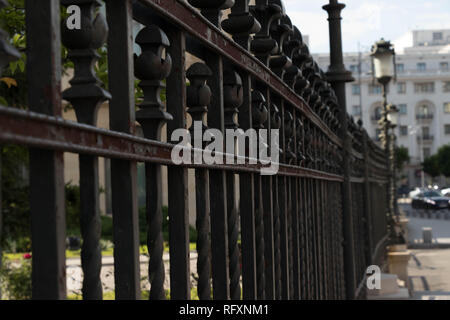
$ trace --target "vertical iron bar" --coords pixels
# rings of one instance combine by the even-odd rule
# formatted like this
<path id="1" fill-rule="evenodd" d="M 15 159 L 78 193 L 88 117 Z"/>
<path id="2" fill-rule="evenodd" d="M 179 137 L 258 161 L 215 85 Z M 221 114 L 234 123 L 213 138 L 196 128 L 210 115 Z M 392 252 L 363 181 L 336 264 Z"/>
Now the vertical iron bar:
<path id="1" fill-rule="evenodd" d="M 68 57 L 74 64 L 74 76 L 70 81 L 71 86 L 63 92 L 63 98 L 71 103 L 74 109 L 78 122 L 92 126 L 96 126 L 98 109 L 102 103 L 112 97 L 107 91 L 101 88 L 101 83 L 97 78 L 93 67 L 99 57 L 96 51 L 103 45 L 108 33 L 107 29 L 96 27 L 101 24 L 107 24 L 102 13 L 96 14 L 96 9 L 100 4 L 93 0 L 80 3 L 73 0 L 64 0 L 60 2 L 66 7 L 79 4 L 81 8 L 81 14 L 84 19 L 85 29 L 82 34 L 68 28 L 65 24 L 67 20 L 63 20 L 62 33 L 62 41 L 68 48 Z M 102 299 L 102 286 L 100 277 L 102 262 L 100 241 L 101 235 L 101 221 L 99 207 L 99 186 L 98 157 L 90 155 L 83 155 L 79 154 L 80 190 L 80 225 L 82 238 L 81 259 L 83 278 L 82 296 L 86 300 L 97 300 Z M 95 42 L 91 40 L 83 41 L 87 37 L 102 39 Z"/>
<path id="2" fill-rule="evenodd" d="M 209 174 L 207 169 L 196 169 L 195 172 L 196 196 L 196 215 L 197 243 L 198 260 L 197 261 L 197 270 L 199 279 L 198 282 L 198 295 L 200 300 L 211 300 L 211 260 L 210 253 L 211 249 L 210 226 L 210 205 L 209 201 L 210 197 L 209 180 Z"/>
<path id="3" fill-rule="evenodd" d="M 195 170 L 196 204 L 197 251 L 198 295 L 200 300 L 211 300 L 211 260 L 210 215 L 210 203 L 209 170 L 200 168 Z M 213 75 L 211 71 L 204 63 L 195 63 L 187 70 L 186 75 L 190 81 L 190 85 L 187 89 L 187 101 L 188 111 L 191 116 L 192 122 L 190 129 L 191 137 L 194 136 L 194 147 L 204 149 L 204 142 L 196 140 L 202 137 L 197 138 L 195 133 L 196 123 L 200 122 L 200 128 L 203 130 L 207 129 L 205 122 L 211 96 L 211 92 L 209 88 L 206 84 L 207 78 Z M 194 154 L 194 161 L 198 156 L 202 157 L 201 153 Z"/>
<path id="4" fill-rule="evenodd" d="M 128 299 L 140 299 L 141 294 L 140 285 L 139 240 L 139 228 L 137 194 L 137 166 L 135 161 L 111 159 L 111 184 L 114 246 L 114 266 L 115 298 L 119 300 Z M 125 1 L 106 1 L 106 11 L 109 30 L 108 45 L 108 65 L 109 87 L 112 97 L 109 106 L 110 129 L 116 131 L 135 134 L 135 115 L 133 59 L 132 8 L 132 0 Z"/>
<path id="5" fill-rule="evenodd" d="M 289 279 L 289 237 L 288 226 L 289 204 L 288 205 L 289 198 L 288 194 L 289 190 L 288 183 L 288 178 L 285 176 L 278 176 L 275 180 L 277 184 L 275 187 L 278 195 L 276 208 L 278 211 L 279 227 L 279 258 L 280 264 L 279 264 L 281 280 L 280 289 L 281 299 L 288 300 L 290 296 L 289 287 L 290 280 Z M 280 147 L 283 153 L 280 158 L 281 162 L 286 162 L 286 156 L 287 148 L 285 136 L 284 105 L 284 101 L 279 99 L 280 105 L 281 120 L 280 137 Z"/>
<path id="6" fill-rule="evenodd" d="M 66 295 L 65 237 L 66 237 L 63 152 L 40 150 L 32 148 L 30 152 L 30 195 L 32 246 L 32 299 L 64 299 Z M 27 75 L 29 110 L 53 116 L 61 116 L 61 53 L 60 22 L 60 5 L 59 0 L 46 0 L 40 1 L 26 0 L 27 68 Z"/>
<path id="7" fill-rule="evenodd" d="M 239 176 L 240 191 L 239 204 L 241 227 L 242 268 L 243 300 L 253 300 L 257 299 L 257 270 L 256 261 L 257 247 L 255 235 L 255 213 L 258 203 L 256 200 L 260 197 L 257 197 L 258 190 L 255 190 L 255 178 L 254 174 L 241 173 Z M 239 117 L 240 126 L 244 131 L 253 127 L 252 116 L 252 105 L 251 78 L 249 74 L 241 75 L 243 83 L 243 103 Z M 246 41 L 248 44 L 248 36 Z M 244 149 L 249 150 L 249 148 Z"/>
<path id="8" fill-rule="evenodd" d="M 138 105 L 139 109 L 136 113 L 136 120 L 140 123 L 145 138 L 161 142 L 163 126 L 174 118 L 165 111 L 165 107 L 161 99 L 161 90 L 166 87 L 164 80 L 171 74 L 172 60 L 168 51 L 171 44 L 164 31 L 155 25 L 148 25 L 137 34 L 135 41 L 141 48 L 141 54 L 135 58 L 135 75 L 140 81 L 138 86 L 142 88 L 144 95 L 142 102 Z M 163 231 L 163 216 L 162 199 L 163 195 L 162 176 L 162 165 L 155 163 L 145 163 L 146 183 L 146 206 L 147 228 L 147 245 L 149 256 L 148 274 L 151 286 L 149 296 L 150 300 L 162 300 L 166 299 L 164 284 L 165 276 L 165 271 L 163 257 L 164 246 Z"/>
<path id="9" fill-rule="evenodd" d="M 214 299 L 223 300 L 230 300 L 229 279 L 228 235 L 227 222 L 227 199 L 226 176 L 224 171 L 216 170 L 210 170 L 210 198 L 211 220 L 212 261 L 213 289 L 213 293 Z M 212 52 L 205 52 L 205 62 L 211 70 L 214 76 L 208 79 L 208 85 L 213 93 L 208 114 L 208 127 L 218 129 L 224 133 L 224 113 L 223 90 L 223 62 L 221 57 Z"/>
<path id="10" fill-rule="evenodd" d="M 241 227 L 241 246 L 242 268 L 243 299 L 257 299 L 257 279 L 256 256 L 255 227 L 255 195 L 254 174 L 242 173 L 239 176 L 240 201 L 239 208 Z M 240 45 L 243 49 L 248 51 L 250 48 L 250 34 L 259 31 L 260 25 L 249 12 L 249 2 L 246 0 L 237 0 L 232 8 L 227 20 L 221 22 L 222 27 L 233 36 L 234 41 Z M 239 122 L 242 129 L 247 130 L 253 127 L 252 114 L 252 105 L 251 76 L 245 72 L 241 73 L 243 96 L 243 101 L 242 110 L 239 116 Z M 243 17 L 247 18 L 250 23 L 244 24 L 240 23 Z M 248 144 L 246 144 L 246 150 L 248 150 Z M 263 285 L 259 286 L 263 289 Z"/>
<path id="11" fill-rule="evenodd" d="M 265 299 L 271 299 L 275 300 L 280 298 L 277 294 L 277 270 L 275 234 L 276 234 L 274 204 L 277 200 L 277 189 L 273 190 L 274 180 L 276 181 L 276 177 L 268 176 L 262 176 L 261 180 L 263 211 L 264 239 L 264 249 L 265 253 L 264 260 L 265 272 L 264 276 L 265 282 Z M 271 126 L 270 121 L 271 109 L 272 109 L 269 90 L 265 88 L 265 93 L 268 115 L 268 120 L 266 124 L 266 128 L 269 136 Z"/>
<path id="12" fill-rule="evenodd" d="M 171 299 L 191 299 L 190 280 L 190 269 L 189 228 L 188 178 L 188 173 L 187 168 L 172 166 L 168 166 L 168 198 L 169 204 L 168 208 L 169 224 L 170 275 Z M 173 132 L 180 128 L 186 128 L 186 75 L 185 56 L 186 48 L 184 32 L 176 29 L 167 28 L 167 35 L 171 41 L 171 45 L 168 51 L 173 59 L 172 72 L 167 79 L 167 110 L 173 117 L 173 121 L 170 121 L 167 126 L 167 136 L 169 141 Z"/>
<path id="13" fill-rule="evenodd" d="M 240 276 L 241 272 L 240 267 L 240 257 L 241 257 L 238 240 L 239 240 L 239 215 L 236 202 L 236 195 L 237 189 L 236 176 L 234 172 L 228 171 L 226 174 L 227 198 L 228 238 L 229 256 L 230 286 L 230 298 L 233 300 L 239 300 L 241 297 Z M 235 72 L 232 66 L 227 66 L 224 75 L 224 121 L 225 129 L 233 131 L 239 128 L 239 123 L 237 122 L 238 108 L 243 104 L 242 85 L 242 80 L 236 71 Z M 236 155 L 238 149 L 236 145 L 239 141 L 234 135 L 230 137 L 226 137 L 226 142 L 227 146 L 231 144 L 235 148 L 229 151 L 227 147 L 226 152 Z"/>

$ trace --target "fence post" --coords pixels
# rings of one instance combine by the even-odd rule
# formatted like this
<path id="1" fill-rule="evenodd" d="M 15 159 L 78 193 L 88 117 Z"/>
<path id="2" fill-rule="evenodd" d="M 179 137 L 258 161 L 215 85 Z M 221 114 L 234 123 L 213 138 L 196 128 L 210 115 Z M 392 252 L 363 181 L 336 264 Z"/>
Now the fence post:
<path id="1" fill-rule="evenodd" d="M 346 70 L 343 60 L 341 24 L 341 12 L 346 6 L 340 3 L 336 0 L 330 0 L 328 5 L 323 6 L 323 9 L 328 12 L 329 16 L 330 50 L 330 65 L 327 74 L 327 80 L 331 83 L 333 88 L 336 93 L 340 107 L 339 119 L 341 124 L 341 130 L 340 135 L 343 142 L 343 171 L 344 179 L 342 191 L 343 193 L 343 216 L 344 238 L 344 256 L 345 278 L 346 293 L 347 299 L 354 299 L 356 287 L 354 248 L 353 226 L 352 205 L 350 174 L 350 168 L 351 138 L 348 132 L 348 120 L 346 107 L 345 84 L 354 80 L 350 72 Z"/>
<path id="2" fill-rule="evenodd" d="M 106 40 L 108 31 L 105 19 L 102 14 L 95 15 L 95 10 L 100 4 L 92 0 L 82 3 L 71 0 L 65 0 L 61 3 L 67 7 L 74 4 L 80 4 L 82 16 L 86 25 L 82 31 L 69 29 L 63 24 L 62 31 L 62 41 L 68 49 L 68 57 L 74 64 L 74 78 L 70 81 L 71 86 L 63 92 L 63 98 L 73 105 L 78 122 L 96 127 L 98 109 L 103 101 L 111 98 L 110 93 L 101 88 L 101 83 L 96 77 L 93 66 L 99 57 L 96 50 L 100 48 Z M 99 207 L 99 192 L 98 157 L 84 154 L 79 154 L 80 192 L 80 226 L 82 238 L 81 261 L 83 273 L 83 286 L 82 291 L 83 299 L 102 300 L 102 286 L 100 277 L 102 262 L 100 242 L 101 234 L 101 221 Z M 83 41 L 85 36 L 94 39 L 99 39 L 94 44 L 94 40 L 88 41 Z"/>
<path id="3" fill-rule="evenodd" d="M 168 191 L 169 204 L 168 208 L 169 224 L 169 244 L 171 264 L 170 273 L 171 299 L 191 299 L 190 280 L 190 259 L 189 236 L 189 214 L 188 191 L 188 172 L 187 168 L 172 166 L 168 166 Z M 186 41 L 184 31 L 168 27 L 167 32 L 168 36 L 171 41 L 171 45 L 168 51 L 172 58 L 173 63 L 172 72 L 167 79 L 167 111 L 175 118 L 167 124 L 167 136 L 169 141 L 173 132 L 179 128 L 186 128 L 186 72 L 185 63 Z"/>
<path id="4" fill-rule="evenodd" d="M 195 172 L 196 204 L 197 254 L 198 253 L 197 263 L 198 283 L 197 287 L 199 300 L 211 300 L 211 261 L 210 254 L 211 248 L 210 219 L 209 172 L 207 169 L 197 168 Z M 204 122 L 208 111 L 208 106 L 211 99 L 211 93 L 206 83 L 207 80 L 212 74 L 211 70 L 203 63 L 195 63 L 187 70 L 186 75 L 190 82 L 190 86 L 187 89 L 187 100 L 188 112 L 191 116 L 193 122 L 190 131 L 191 135 L 196 139 L 194 130 L 195 128 L 195 122 L 201 122 L 202 132 L 208 128 Z M 194 154 L 194 160 L 198 156 L 202 157 L 202 153 Z M 199 140 L 200 148 L 205 147 Z M 195 141 L 193 146 L 196 147 Z"/>
<path id="5" fill-rule="evenodd" d="M 240 192 L 239 207 L 241 223 L 242 271 L 243 299 L 256 299 L 258 295 L 257 281 L 257 247 L 261 246 L 261 243 L 256 244 L 255 234 L 256 230 L 255 225 L 255 213 L 256 209 L 255 193 L 254 174 L 248 173 L 240 173 L 239 178 Z M 233 35 L 233 39 L 245 50 L 250 50 L 250 34 L 259 32 L 261 27 L 258 21 L 249 13 L 249 1 L 245 0 L 237 0 L 231 9 L 231 13 L 226 20 L 221 23 L 224 30 Z M 243 94 L 243 102 L 239 116 L 239 121 L 240 127 L 244 130 L 252 129 L 252 94 L 251 85 L 252 83 L 250 74 L 243 72 L 241 74 Z M 246 24 L 240 23 L 244 16 L 250 22 Z M 246 144 L 246 150 L 250 148 Z M 264 285 L 260 285 L 262 290 Z"/>
<path id="6" fill-rule="evenodd" d="M 226 175 L 224 171 L 215 169 L 209 171 L 210 186 L 211 233 L 212 251 L 213 295 L 215 299 L 230 300 L 230 288 L 229 265 L 227 211 L 227 196 Z M 204 55 L 204 60 L 215 76 L 208 79 L 207 84 L 210 87 L 212 94 L 210 106 L 211 112 L 208 112 L 208 126 L 225 134 L 224 112 L 223 71 L 223 59 L 221 55 L 217 55 L 215 52 L 207 51 Z M 221 29 L 220 18 L 222 14 L 222 10 L 230 8 L 234 3 L 227 1 L 221 4 L 217 3 L 209 4 L 205 1 L 201 3 L 193 1 L 189 1 L 194 6 L 200 9 L 203 16 L 218 28 Z"/>
<path id="7" fill-rule="evenodd" d="M 139 228 L 137 194 L 137 166 L 135 161 L 116 159 L 111 159 L 111 182 L 114 250 L 114 269 L 115 295 L 116 299 L 140 299 L 141 294 L 140 287 L 139 238 Z M 109 25 L 108 50 L 108 65 L 109 87 L 112 97 L 109 106 L 110 130 L 133 134 L 135 133 L 135 112 L 133 58 L 132 15 L 132 7 L 131 1 L 106 1 L 107 20 Z"/>
<path id="8" fill-rule="evenodd" d="M 139 105 L 140 110 L 136 111 L 136 119 L 141 125 L 145 138 L 157 141 L 161 141 L 162 126 L 173 119 L 172 115 L 166 112 L 163 104 L 160 99 L 160 92 L 165 86 L 163 81 L 170 75 L 172 65 L 170 55 L 167 51 L 163 59 L 163 49 L 167 49 L 171 45 L 165 33 L 158 26 L 150 25 L 141 30 L 136 37 L 136 42 L 142 49 L 142 53 L 135 61 L 135 75 L 140 81 L 139 85 L 144 93 L 144 99 Z M 165 271 L 163 257 L 164 246 L 163 233 L 162 186 L 162 168 L 161 164 L 145 163 L 146 179 L 146 200 L 147 230 L 147 243 L 149 255 L 149 278 L 151 285 L 149 298 L 159 300 L 166 299 L 164 287 Z"/>
<path id="9" fill-rule="evenodd" d="M 62 152 L 30 148 L 30 199 L 32 234 L 32 299 L 66 299 L 66 277 L 65 250 L 66 230 L 64 182 L 64 161 Z M 43 0 L 38 2 L 33 0 L 26 0 L 27 68 L 27 77 L 29 110 L 52 116 L 61 117 L 62 108 L 61 101 L 61 53 L 60 20 L 60 0 Z"/>

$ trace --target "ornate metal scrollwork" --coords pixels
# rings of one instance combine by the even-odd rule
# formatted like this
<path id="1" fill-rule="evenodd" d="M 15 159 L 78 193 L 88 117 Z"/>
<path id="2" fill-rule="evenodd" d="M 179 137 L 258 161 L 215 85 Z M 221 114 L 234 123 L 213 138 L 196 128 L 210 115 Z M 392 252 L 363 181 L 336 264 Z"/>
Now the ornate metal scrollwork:
<path id="1" fill-rule="evenodd" d="M 292 115 L 289 111 L 288 111 L 284 113 L 284 127 L 285 143 L 286 147 L 285 152 L 286 159 L 288 164 L 292 164 L 296 159 L 296 155 L 294 152 L 294 119 Z"/>
<path id="2" fill-rule="evenodd" d="M 286 69 L 292 65 L 292 62 L 289 56 L 285 54 L 284 49 L 284 44 L 288 41 L 289 36 L 293 34 L 292 24 L 290 20 L 286 15 L 283 3 L 279 0 L 270 0 L 268 4 L 274 4 L 280 6 L 282 11 L 282 15 L 277 21 L 277 23 L 272 23 L 270 27 L 270 35 L 273 39 L 277 41 L 278 47 L 276 51 L 270 58 L 269 63 L 269 67 L 281 78 L 283 78 Z"/>

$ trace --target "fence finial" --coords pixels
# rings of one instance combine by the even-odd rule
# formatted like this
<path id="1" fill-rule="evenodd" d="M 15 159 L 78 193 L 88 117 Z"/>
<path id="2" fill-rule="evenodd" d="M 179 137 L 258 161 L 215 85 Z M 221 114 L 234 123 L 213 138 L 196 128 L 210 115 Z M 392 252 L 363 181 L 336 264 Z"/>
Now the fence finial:
<path id="1" fill-rule="evenodd" d="M 283 15 L 282 8 L 278 5 L 273 3 L 269 4 L 267 0 L 263 1 L 256 1 L 256 5 L 250 7 L 250 11 L 253 15 L 259 22 L 261 25 L 260 31 L 256 34 L 251 42 L 251 50 L 260 61 L 266 65 L 268 65 L 269 56 L 276 53 L 278 48 L 278 44 L 275 40 L 270 37 L 270 30 L 271 24 Z"/>
<path id="2" fill-rule="evenodd" d="M 260 31 L 261 27 L 260 23 L 250 14 L 249 9 L 249 0 L 236 0 L 235 5 L 231 9 L 231 13 L 226 20 L 222 21 L 222 28 L 227 32 L 231 34 L 234 40 L 246 50 L 249 50 L 250 40 L 250 35 L 256 33 Z"/>
<path id="3" fill-rule="evenodd" d="M 170 43 L 166 35 L 159 27 L 152 25 L 146 27 L 139 32 L 135 40 L 143 51 L 139 56 L 135 56 L 135 76 L 141 80 L 139 84 L 143 91 L 144 95 L 143 101 L 139 105 L 140 110 L 136 111 L 136 119 L 141 125 L 145 138 L 160 141 L 161 137 L 162 126 L 173 118 L 165 109 L 161 99 L 161 91 L 165 86 L 163 80 L 170 75 L 172 64 L 171 56 L 166 50 Z M 163 221 L 162 202 L 162 179 L 161 166 L 146 162 L 146 211 L 148 226 L 147 244 L 149 253 L 149 280 L 151 285 L 149 299 L 165 300 L 164 284 L 165 274 L 163 258 L 163 242 L 162 225 Z"/>
<path id="4" fill-rule="evenodd" d="M 222 28 L 220 24 L 222 17 L 222 10 L 228 9 L 234 6 L 235 0 L 187 0 L 189 4 L 201 10 L 201 14 L 218 28 Z"/>

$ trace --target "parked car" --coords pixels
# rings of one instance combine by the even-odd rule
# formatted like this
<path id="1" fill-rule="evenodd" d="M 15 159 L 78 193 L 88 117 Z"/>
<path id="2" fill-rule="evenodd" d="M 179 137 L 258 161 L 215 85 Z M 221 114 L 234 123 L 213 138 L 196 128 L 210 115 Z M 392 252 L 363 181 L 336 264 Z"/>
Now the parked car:
<path id="1" fill-rule="evenodd" d="M 412 200 L 411 204 L 413 209 L 421 209 L 431 210 L 450 209 L 450 197 L 443 196 L 441 193 L 435 190 L 428 190 L 421 192 L 416 196 Z"/>

